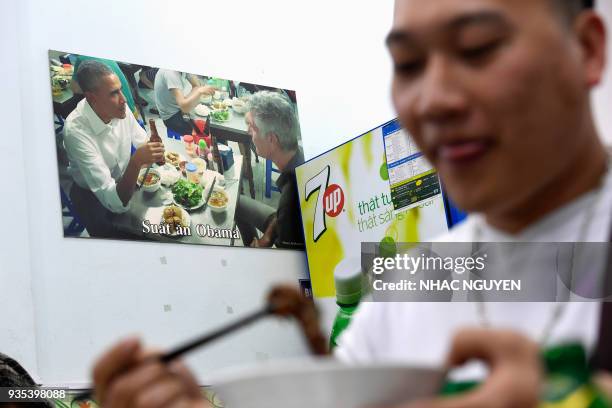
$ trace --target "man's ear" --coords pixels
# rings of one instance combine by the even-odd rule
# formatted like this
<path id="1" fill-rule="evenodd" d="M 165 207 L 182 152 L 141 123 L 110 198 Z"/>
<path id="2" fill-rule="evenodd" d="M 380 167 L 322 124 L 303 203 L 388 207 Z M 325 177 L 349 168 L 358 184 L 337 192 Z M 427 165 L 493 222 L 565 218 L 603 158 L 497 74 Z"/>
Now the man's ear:
<path id="1" fill-rule="evenodd" d="M 268 141 L 277 149 L 280 150 L 281 148 L 280 142 L 278 136 L 273 132 L 269 132 L 267 136 Z"/>
<path id="2" fill-rule="evenodd" d="M 583 70 L 585 85 L 591 88 L 597 85 L 601 82 L 606 66 L 607 55 L 606 50 L 607 34 L 605 25 L 601 17 L 595 11 L 583 11 L 576 19 L 574 26 L 574 30 L 577 36 L 582 54 Z"/>
<path id="3" fill-rule="evenodd" d="M 88 92 L 83 92 L 83 94 L 87 100 L 90 104 L 96 102 L 97 98 L 96 94 L 94 92 L 86 91 Z"/>

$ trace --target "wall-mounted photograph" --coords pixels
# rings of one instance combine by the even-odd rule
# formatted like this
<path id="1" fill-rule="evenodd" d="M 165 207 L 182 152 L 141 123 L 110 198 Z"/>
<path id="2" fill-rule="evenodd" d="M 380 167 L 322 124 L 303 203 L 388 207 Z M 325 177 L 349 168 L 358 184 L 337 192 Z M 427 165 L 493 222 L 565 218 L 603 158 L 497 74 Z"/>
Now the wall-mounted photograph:
<path id="1" fill-rule="evenodd" d="M 49 62 L 64 237 L 121 239 L 211 245 L 305 249 L 294 168 L 304 162 L 296 95 L 295 91 L 202 74 L 196 74 L 50 50 Z"/>

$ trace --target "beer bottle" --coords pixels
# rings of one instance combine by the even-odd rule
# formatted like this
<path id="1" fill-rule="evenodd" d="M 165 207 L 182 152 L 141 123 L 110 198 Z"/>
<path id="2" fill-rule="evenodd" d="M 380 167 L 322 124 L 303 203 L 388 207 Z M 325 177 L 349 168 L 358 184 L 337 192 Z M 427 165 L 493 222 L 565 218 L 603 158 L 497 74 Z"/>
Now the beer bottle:
<path id="1" fill-rule="evenodd" d="M 204 127 L 202 132 L 204 137 L 210 137 L 211 132 L 210 131 L 210 116 L 211 115 L 207 116 Z"/>
<path id="2" fill-rule="evenodd" d="M 150 138 L 150 142 L 156 142 L 161 143 L 163 144 L 162 140 L 158 133 L 154 119 L 150 119 L 149 122 L 150 130 L 151 134 Z M 165 158 L 166 157 L 162 156 L 161 160 L 155 163 L 162 167 L 165 163 Z"/>

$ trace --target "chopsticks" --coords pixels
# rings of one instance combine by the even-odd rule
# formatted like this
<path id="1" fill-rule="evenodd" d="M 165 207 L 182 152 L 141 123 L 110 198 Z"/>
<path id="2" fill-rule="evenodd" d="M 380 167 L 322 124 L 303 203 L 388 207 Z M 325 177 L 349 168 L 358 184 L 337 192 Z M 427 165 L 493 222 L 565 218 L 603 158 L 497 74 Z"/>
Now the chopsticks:
<path id="1" fill-rule="evenodd" d="M 323 335 L 319 327 L 318 314 L 313 302 L 307 299 L 297 290 L 291 286 L 276 286 L 269 292 L 265 306 L 241 318 L 236 321 L 186 343 L 162 355 L 151 357 L 145 361 L 167 363 L 197 348 L 216 340 L 267 316 L 291 317 L 298 321 L 307 340 L 311 350 L 315 355 L 328 355 L 327 337 Z M 72 402 L 91 399 L 93 390 L 89 390 L 78 395 Z"/>
<path id="2" fill-rule="evenodd" d="M 208 205 L 208 202 L 212 194 L 214 186 L 216 181 L 216 177 L 214 177 L 208 193 L 204 204 L 202 208 L 202 211 L 205 211 Z"/>
<path id="3" fill-rule="evenodd" d="M 237 321 L 229 324 L 210 333 L 197 338 L 181 346 L 170 352 L 166 353 L 159 357 L 157 357 L 162 363 L 167 363 L 181 356 L 186 353 L 246 326 L 264 317 L 275 314 L 275 308 L 273 304 L 268 304 L 263 308 L 237 320 Z"/>
<path id="4" fill-rule="evenodd" d="M 142 183 L 138 184 L 137 185 L 136 190 L 139 190 L 145 182 L 148 174 L 152 167 L 152 164 L 148 166 L 144 174 Z"/>
<path id="5" fill-rule="evenodd" d="M 277 314 L 280 308 L 270 301 L 266 306 L 261 309 L 251 313 L 243 317 L 236 321 L 186 343 L 160 356 L 154 356 L 149 359 L 151 362 L 158 361 L 162 363 L 168 363 L 177 358 L 197 348 L 209 343 L 259 320 L 264 317 Z M 77 395 L 72 402 L 89 400 L 93 397 L 91 389 Z"/>

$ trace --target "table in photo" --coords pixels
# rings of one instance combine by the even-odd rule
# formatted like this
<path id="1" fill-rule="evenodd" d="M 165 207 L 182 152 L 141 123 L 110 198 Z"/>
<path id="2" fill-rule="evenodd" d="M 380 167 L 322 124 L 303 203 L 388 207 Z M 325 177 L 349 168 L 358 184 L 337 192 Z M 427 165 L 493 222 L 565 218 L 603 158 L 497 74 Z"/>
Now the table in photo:
<path id="1" fill-rule="evenodd" d="M 54 114 L 58 117 L 59 122 L 56 122 L 58 125 L 63 126 L 63 122 L 67 117 L 76 107 L 79 101 L 81 101 L 85 96 L 81 94 L 74 94 L 70 88 L 67 88 L 57 95 L 52 95 L 53 106 L 53 110 Z"/>
<path id="2" fill-rule="evenodd" d="M 118 228 L 127 232 L 157 241 L 230 246 L 234 245 L 235 238 L 218 238 L 207 236 L 200 236 L 196 229 L 197 225 L 202 225 L 205 232 L 207 224 L 213 229 L 235 231 L 235 214 L 240 186 L 240 170 L 242 163 L 242 156 L 234 155 L 234 165 L 227 171 L 225 191 L 229 199 L 226 210 L 221 213 L 212 212 L 210 206 L 206 205 L 189 213 L 191 218 L 191 235 L 172 237 L 160 234 L 148 233 L 143 233 L 143 220 L 147 220 L 152 224 L 160 224 L 163 208 L 172 204 L 163 204 L 167 196 L 171 197 L 171 187 L 162 186 L 154 193 L 146 192 L 142 189 L 136 191 L 130 201 L 130 208 L 128 212 L 116 215 L 113 220 L 113 224 Z M 186 154 L 184 142 L 168 138 L 164 138 L 165 150 L 178 153 L 186 160 L 190 161 L 190 157 Z M 208 197 L 212 183 L 214 172 L 207 170 L 204 176 L 206 180 L 203 196 Z M 217 175 L 215 187 L 219 186 L 219 181 L 225 177 Z"/>
<path id="3" fill-rule="evenodd" d="M 78 103 L 84 96 L 79 94 L 73 94 L 69 84 L 67 88 L 62 90 L 60 94 L 52 94 L 53 110 L 61 123 L 56 123 L 63 126 L 63 121 L 74 109 Z M 53 64 L 52 60 L 65 61 L 64 57 L 67 53 L 49 50 L 49 61 L 52 66 Z M 61 75 L 57 72 L 52 72 L 51 82 L 53 77 L 57 75 L 64 76 L 72 76 L 72 74 L 67 74 Z"/>
<path id="4" fill-rule="evenodd" d="M 251 198 L 255 199 L 255 191 L 253 173 L 251 162 L 251 148 L 252 140 L 248 132 L 244 114 L 239 114 L 230 108 L 230 119 L 226 122 L 217 122 L 211 119 L 210 124 L 212 134 L 217 141 L 232 141 L 239 144 L 240 152 L 244 159 L 242 171 L 242 175 L 248 179 Z M 194 120 L 196 118 L 202 119 L 200 116 L 193 116 Z"/>

